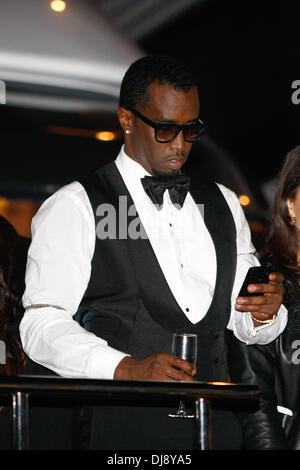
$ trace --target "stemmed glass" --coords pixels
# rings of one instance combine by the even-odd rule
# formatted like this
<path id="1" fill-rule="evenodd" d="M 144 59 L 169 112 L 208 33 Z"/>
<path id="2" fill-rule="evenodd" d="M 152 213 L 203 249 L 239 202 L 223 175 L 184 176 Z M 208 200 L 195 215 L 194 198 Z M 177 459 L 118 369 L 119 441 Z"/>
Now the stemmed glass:
<path id="1" fill-rule="evenodd" d="M 196 362 L 197 354 L 197 335 L 189 333 L 173 333 L 172 349 L 172 353 L 176 356 L 188 361 L 195 366 Z M 178 410 L 173 413 L 169 413 L 169 417 L 182 418 L 195 418 L 194 414 L 187 413 L 184 402 L 180 401 Z"/>

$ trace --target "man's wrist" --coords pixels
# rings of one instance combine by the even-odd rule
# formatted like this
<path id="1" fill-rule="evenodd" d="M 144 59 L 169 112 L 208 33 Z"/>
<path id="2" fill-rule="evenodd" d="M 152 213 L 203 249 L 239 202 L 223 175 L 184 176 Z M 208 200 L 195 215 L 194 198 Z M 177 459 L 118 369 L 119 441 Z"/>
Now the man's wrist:
<path id="1" fill-rule="evenodd" d="M 255 327 L 256 327 L 273 323 L 275 322 L 278 316 L 278 313 L 274 314 L 272 318 L 263 320 L 257 318 L 251 313 L 250 312 L 251 317 Z"/>
<path id="2" fill-rule="evenodd" d="M 130 361 L 131 357 L 129 356 L 125 356 L 118 364 L 115 370 L 114 374 L 113 379 L 120 380 L 127 378 L 125 377 L 124 376 L 124 371 L 127 370 L 126 364 Z"/>

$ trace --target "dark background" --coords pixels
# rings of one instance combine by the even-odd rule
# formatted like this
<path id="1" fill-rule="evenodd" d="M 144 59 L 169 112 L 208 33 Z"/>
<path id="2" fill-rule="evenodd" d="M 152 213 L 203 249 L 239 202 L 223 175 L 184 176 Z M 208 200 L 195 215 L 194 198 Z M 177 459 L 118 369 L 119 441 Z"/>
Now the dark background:
<path id="1" fill-rule="evenodd" d="M 242 169 L 262 181 L 275 176 L 285 153 L 300 142 L 299 133 L 300 108 L 292 103 L 292 82 L 300 78 L 300 2 L 289 0 L 282 2 L 255 1 L 211 0 L 191 9 L 186 15 L 144 40 L 141 44 L 147 52 L 161 52 L 174 53 L 190 64 L 199 78 L 201 104 L 201 115 L 208 124 L 210 133 L 222 148 L 230 153 Z"/>
<path id="2" fill-rule="evenodd" d="M 299 34 L 300 0 L 289 0 L 278 4 L 264 0 L 259 1 L 207 0 L 189 9 L 174 20 L 170 21 L 138 41 L 138 45 L 148 54 L 165 52 L 181 58 L 191 66 L 199 80 L 202 119 L 208 124 L 208 135 L 220 150 L 241 172 L 256 193 L 256 197 L 263 207 L 264 201 L 261 190 L 263 183 L 275 177 L 286 152 L 299 143 L 299 126 L 300 106 L 292 103 L 292 82 L 300 78 L 299 62 L 300 40 Z M 112 159 L 120 146 L 121 140 L 110 144 L 104 144 L 92 139 L 57 135 L 44 132 L 44 126 L 49 124 L 91 128 L 97 128 L 97 116 L 57 114 L 38 111 L 10 109 L 6 106 L 0 106 L 1 131 L 1 170 L 0 179 L 2 195 L 14 195 L 17 191 L 38 197 L 39 189 L 45 190 L 45 184 L 50 189 L 72 180 L 87 170 Z M 196 165 L 210 158 L 205 151 L 192 158 Z M 220 166 L 219 159 L 214 167 Z"/>

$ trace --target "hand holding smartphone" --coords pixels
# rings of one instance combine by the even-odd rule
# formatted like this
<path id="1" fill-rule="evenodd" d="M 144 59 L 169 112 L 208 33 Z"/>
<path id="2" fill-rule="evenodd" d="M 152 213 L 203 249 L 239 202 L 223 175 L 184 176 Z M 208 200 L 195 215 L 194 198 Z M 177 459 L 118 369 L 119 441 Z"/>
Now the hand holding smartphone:
<path id="1" fill-rule="evenodd" d="M 263 293 L 251 292 L 248 291 L 247 288 L 249 284 L 256 284 L 265 283 L 263 284 L 269 283 L 269 275 L 273 270 L 272 266 L 259 266 L 250 268 L 249 269 L 242 286 L 238 296 L 241 297 L 248 297 L 253 296 L 264 295 Z"/>
<path id="2" fill-rule="evenodd" d="M 277 314 L 282 303 L 285 290 L 283 283 L 284 277 L 278 270 L 278 268 L 274 268 L 273 263 L 269 262 L 262 266 L 250 268 L 243 283 L 242 287 L 236 300 L 235 307 L 237 311 L 250 313 L 255 327 L 261 326 L 263 324 L 273 323 L 277 317 Z M 258 286 L 253 292 L 248 292 L 247 288 L 248 288 L 250 284 Z M 272 281 L 269 280 L 269 275 L 272 274 Z"/>

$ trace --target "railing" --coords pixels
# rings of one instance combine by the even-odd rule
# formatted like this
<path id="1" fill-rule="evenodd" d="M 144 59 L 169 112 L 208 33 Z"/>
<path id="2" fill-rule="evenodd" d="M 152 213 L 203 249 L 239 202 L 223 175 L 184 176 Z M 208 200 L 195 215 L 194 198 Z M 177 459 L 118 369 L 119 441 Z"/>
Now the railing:
<path id="1" fill-rule="evenodd" d="M 187 383 L 173 382 L 131 381 L 109 380 L 71 379 L 49 376 L 16 376 L 14 377 L 0 377 L 0 402 L 9 398 L 12 408 L 13 450 L 24 450 L 29 448 L 28 438 L 30 397 L 57 398 L 69 397 L 81 400 L 89 399 L 89 403 L 103 398 L 106 404 L 112 404 L 122 400 L 138 402 L 138 400 L 167 401 L 178 399 L 193 401 L 195 406 L 195 449 L 203 450 L 211 448 L 210 415 L 211 401 L 222 400 L 226 408 L 233 401 L 240 400 L 251 403 L 259 398 L 259 391 L 257 386 L 219 382 L 204 383 L 200 382 Z"/>

